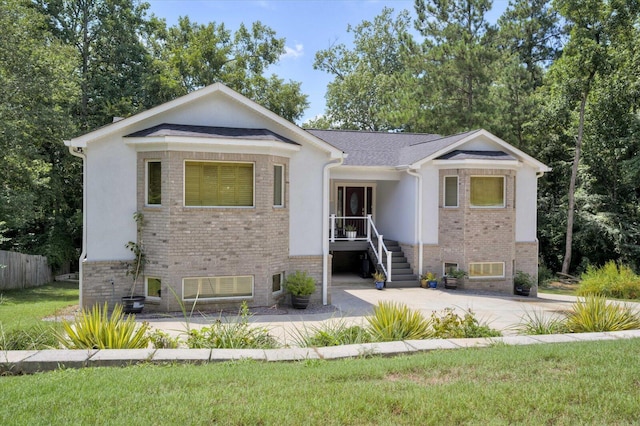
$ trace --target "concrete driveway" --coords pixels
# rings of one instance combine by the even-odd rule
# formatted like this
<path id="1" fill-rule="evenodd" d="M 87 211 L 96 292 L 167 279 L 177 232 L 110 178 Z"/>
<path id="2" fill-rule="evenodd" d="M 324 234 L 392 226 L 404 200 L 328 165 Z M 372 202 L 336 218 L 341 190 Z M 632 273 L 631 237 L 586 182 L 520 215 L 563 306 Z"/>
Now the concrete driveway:
<path id="1" fill-rule="evenodd" d="M 515 328 L 526 314 L 534 312 L 546 316 L 556 316 L 569 309 L 576 298 L 571 296 L 541 294 L 537 297 L 503 296 L 494 294 L 440 289 L 407 288 L 376 290 L 370 280 L 363 280 L 356 276 L 338 276 L 333 279 L 331 307 L 312 307 L 307 310 L 299 311 L 286 306 L 270 311 L 278 314 L 271 314 L 268 308 L 258 311 L 251 319 L 252 323 L 269 328 L 271 333 L 284 344 L 295 345 L 297 331 L 316 327 L 325 321 L 344 321 L 350 324 L 361 324 L 365 322 L 364 316 L 371 314 L 374 305 L 381 301 L 391 301 L 405 304 L 412 309 L 419 310 L 428 318 L 433 311 L 441 311 L 446 308 L 453 308 L 461 315 L 469 308 L 481 322 L 486 322 L 493 328 L 501 330 L 504 335 L 518 334 Z M 186 331 L 187 325 L 181 317 L 143 318 L 150 323 L 153 328 L 162 329 L 173 335 L 180 335 Z M 194 315 L 189 322 L 189 328 L 199 328 L 220 319 L 220 315 Z"/>

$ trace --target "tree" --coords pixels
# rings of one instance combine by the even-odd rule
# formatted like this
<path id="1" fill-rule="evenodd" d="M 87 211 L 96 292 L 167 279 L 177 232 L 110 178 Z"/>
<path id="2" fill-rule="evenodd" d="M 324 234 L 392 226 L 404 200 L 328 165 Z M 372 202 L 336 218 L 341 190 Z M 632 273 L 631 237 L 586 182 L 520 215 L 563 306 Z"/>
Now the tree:
<path id="1" fill-rule="evenodd" d="M 414 43 L 409 31 L 410 19 L 408 11 L 402 11 L 394 19 L 393 9 L 384 8 L 381 14 L 375 17 L 373 21 L 364 21 L 354 27 L 348 25 L 347 32 L 353 33 L 353 49 L 349 49 L 342 43 L 316 53 L 314 68 L 328 72 L 334 76 L 334 80 L 327 87 L 327 111 L 321 124 L 348 129 L 378 130 L 405 129 L 411 126 L 402 115 L 408 109 L 401 103 L 403 94 L 411 92 L 411 80 L 405 78 L 409 72 L 409 62 L 408 53 Z"/>
<path id="2" fill-rule="evenodd" d="M 148 99 L 147 104 L 151 106 L 164 102 L 216 82 L 221 82 L 291 121 L 300 118 L 307 105 L 307 98 L 300 90 L 300 82 L 285 82 L 274 75 L 268 78 L 263 76 L 269 66 L 276 63 L 284 52 L 284 39 L 277 38 L 273 30 L 259 22 L 254 22 L 249 29 L 242 24 L 234 34 L 223 25 L 213 22 L 206 24 L 198 24 L 185 17 L 180 17 L 177 25 L 167 29 L 164 24 L 158 25 L 149 41 L 149 47 L 153 57 L 152 70 L 146 83 Z"/>
<path id="3" fill-rule="evenodd" d="M 600 79 L 606 79 L 612 72 L 612 57 L 619 44 L 624 45 L 633 39 L 631 34 L 638 17 L 638 3 L 634 1 L 621 2 L 613 0 L 583 2 L 572 0 L 556 0 L 556 6 L 567 23 L 569 30 L 569 38 L 562 55 L 551 67 L 549 76 L 553 85 L 558 88 L 558 93 L 572 103 L 578 115 L 575 138 L 574 157 L 572 165 L 568 194 L 567 223 L 565 245 L 565 254 L 562 267 L 562 273 L 568 273 L 571 265 L 575 206 L 576 183 L 584 136 L 585 116 L 594 85 Z"/>
<path id="4" fill-rule="evenodd" d="M 78 87 L 69 58 L 74 56 L 74 51 L 58 41 L 48 29 L 46 17 L 22 0 L 0 0 L 0 27 L 4 30 L 0 42 L 0 117 L 0 154 L 3 166 L 0 170 L 0 221 L 6 225 L 0 236 L 0 248 L 30 253 L 46 254 L 53 265 L 60 265 L 74 257 L 77 232 L 76 214 L 79 210 L 80 174 L 76 162 L 71 159 L 62 143 L 63 139 L 72 135 L 75 129 L 71 116 L 72 100 L 78 95 Z"/>
<path id="5" fill-rule="evenodd" d="M 416 0 L 415 5 L 417 15 L 416 28 L 425 38 L 423 46 L 423 68 L 416 73 L 423 76 L 423 94 L 426 100 L 424 111 L 432 116 L 430 121 L 438 133 L 448 134 L 483 127 L 491 130 L 494 105 L 489 93 L 495 71 L 496 61 L 499 56 L 493 40 L 495 30 L 486 19 L 486 14 L 491 8 L 491 0 Z"/>
<path id="6" fill-rule="evenodd" d="M 81 130 L 87 131 L 110 122 L 114 116 L 128 116 L 143 109 L 143 89 L 151 59 L 142 41 L 147 37 L 152 24 L 146 16 L 149 5 L 135 0 L 37 0 L 38 8 L 50 17 L 51 30 L 67 45 L 75 47 L 77 54 L 70 57 L 77 58 L 76 66 L 80 77 L 81 93 L 76 106 L 76 112 Z"/>

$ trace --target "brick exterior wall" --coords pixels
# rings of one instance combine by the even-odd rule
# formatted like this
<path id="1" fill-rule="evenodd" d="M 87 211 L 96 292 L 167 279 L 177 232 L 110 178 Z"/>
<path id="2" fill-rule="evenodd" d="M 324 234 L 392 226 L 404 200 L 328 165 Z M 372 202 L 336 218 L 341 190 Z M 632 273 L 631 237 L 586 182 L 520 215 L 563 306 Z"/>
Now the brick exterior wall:
<path id="1" fill-rule="evenodd" d="M 270 306 L 284 301 L 284 293 L 272 293 L 272 275 L 282 272 L 286 274 L 298 269 L 307 271 L 316 278 L 319 288 L 312 300 L 321 303 L 322 256 L 289 257 L 289 158 L 266 155 L 172 151 L 138 152 L 137 165 L 137 208 L 145 215 L 142 239 L 147 258 L 145 276 L 161 279 L 161 298 L 147 298 L 145 311 L 180 311 L 180 304 L 173 292 L 181 299 L 183 278 L 234 276 L 252 276 L 254 280 L 253 297 L 229 300 L 198 301 L 198 309 L 216 309 L 237 306 L 244 299 L 251 306 Z M 183 201 L 184 163 L 191 160 L 199 161 L 248 162 L 254 164 L 254 208 L 185 207 Z M 83 287 L 83 303 L 87 306 L 106 300 L 118 300 L 129 292 L 131 277 L 125 277 L 126 261 L 108 262 L 85 262 Z M 161 160 L 162 199 L 161 206 L 145 206 L 146 180 L 146 164 L 148 160 Z M 273 207 L 274 164 L 285 165 L 285 208 Z M 137 294 L 144 294 L 144 283 L 138 286 Z M 115 285 L 110 284 L 113 276 Z M 188 306 L 193 302 L 185 302 Z"/>
<path id="2" fill-rule="evenodd" d="M 515 171 L 491 169 L 452 169 L 439 171 L 439 245 L 424 245 L 423 250 L 424 271 L 432 271 L 441 276 L 444 263 L 457 263 L 460 268 L 468 272 L 469 264 L 476 262 L 504 262 L 504 278 L 471 279 L 466 278 L 457 286 L 468 289 L 493 291 L 513 295 L 513 283 L 514 267 L 537 277 L 537 243 L 515 243 Z M 505 208 L 471 208 L 470 203 L 470 180 L 472 176 L 505 176 Z M 444 176 L 458 176 L 458 207 L 443 207 Z"/>
<path id="3" fill-rule="evenodd" d="M 537 296 L 538 284 L 537 286 L 538 276 L 538 252 L 539 248 L 537 242 L 516 242 L 515 247 L 516 256 L 515 261 L 515 269 L 516 271 L 520 270 L 528 274 L 533 278 L 534 284 L 530 291 L 530 296 Z"/>

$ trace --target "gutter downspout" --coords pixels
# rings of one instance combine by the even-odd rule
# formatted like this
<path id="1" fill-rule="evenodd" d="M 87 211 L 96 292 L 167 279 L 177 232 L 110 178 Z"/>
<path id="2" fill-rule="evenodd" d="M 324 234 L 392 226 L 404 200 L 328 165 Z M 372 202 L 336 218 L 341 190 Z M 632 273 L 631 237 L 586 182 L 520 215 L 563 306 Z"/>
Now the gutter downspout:
<path id="1" fill-rule="evenodd" d="M 83 263 L 86 258 L 87 232 L 87 210 L 86 206 L 87 200 L 86 194 L 87 182 L 87 167 L 86 156 L 82 148 L 78 147 L 69 146 L 69 152 L 74 156 L 81 158 L 83 163 L 83 194 L 82 211 L 83 215 L 82 250 L 79 259 L 79 308 L 83 309 Z"/>
<path id="2" fill-rule="evenodd" d="M 328 275 L 330 271 L 328 271 L 329 243 L 329 220 L 329 193 L 330 189 L 329 170 L 334 167 L 342 165 L 344 161 L 344 154 L 343 157 L 331 161 L 325 164 L 323 168 L 322 220 L 322 245 L 323 259 L 322 282 L 322 305 L 328 305 Z"/>
<path id="3" fill-rule="evenodd" d="M 422 175 L 415 170 L 407 169 L 408 174 L 417 178 L 417 191 L 416 222 L 416 228 L 418 247 L 418 276 L 422 275 L 423 271 L 423 251 L 422 228 L 423 219 L 422 214 L 423 209 L 422 207 L 423 199 L 422 201 L 423 191 L 423 179 Z"/>

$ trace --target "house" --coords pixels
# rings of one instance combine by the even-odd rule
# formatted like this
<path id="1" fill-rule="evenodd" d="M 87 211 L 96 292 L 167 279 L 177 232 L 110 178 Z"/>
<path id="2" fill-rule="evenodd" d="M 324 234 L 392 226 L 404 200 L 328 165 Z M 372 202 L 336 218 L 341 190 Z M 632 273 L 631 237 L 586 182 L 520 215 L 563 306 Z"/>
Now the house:
<path id="1" fill-rule="evenodd" d="M 83 158 L 84 186 L 83 248 L 81 256 L 81 305 L 86 306 L 107 301 L 113 304 L 128 293 L 132 280 L 125 274 L 133 256 L 125 243 L 136 240 L 137 230 L 133 214 L 141 211 L 145 217 L 141 235 L 147 259 L 143 282 L 135 292 L 147 295 L 146 310 L 178 311 L 180 301 L 218 307 L 244 300 L 255 306 L 273 305 L 283 297 L 282 283 L 287 273 L 305 269 L 317 280 L 316 303 L 330 303 L 333 258 L 345 263 L 345 253 L 358 253 L 386 272 L 390 285 L 417 284 L 416 275 L 429 270 L 441 275 L 455 267 L 469 271 L 464 287 L 513 294 L 513 275 L 517 269 L 537 276 L 536 202 L 537 180 L 549 168 L 483 129 L 447 137 L 437 135 L 326 130 L 304 130 L 221 84 L 218 83 L 65 142 L 72 154 Z"/>

